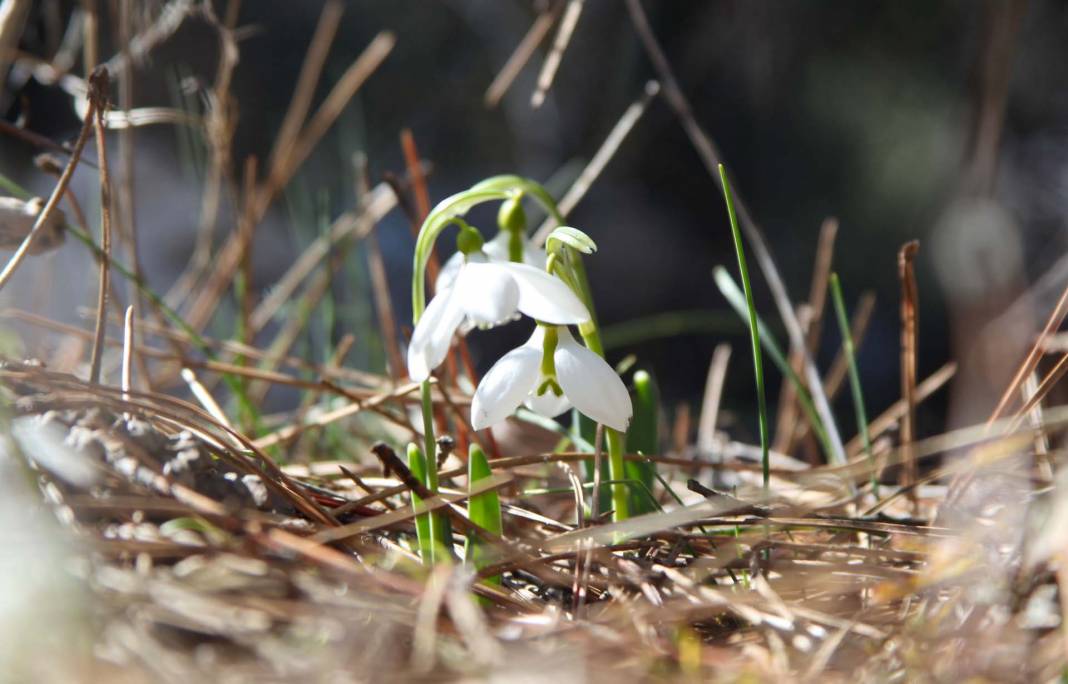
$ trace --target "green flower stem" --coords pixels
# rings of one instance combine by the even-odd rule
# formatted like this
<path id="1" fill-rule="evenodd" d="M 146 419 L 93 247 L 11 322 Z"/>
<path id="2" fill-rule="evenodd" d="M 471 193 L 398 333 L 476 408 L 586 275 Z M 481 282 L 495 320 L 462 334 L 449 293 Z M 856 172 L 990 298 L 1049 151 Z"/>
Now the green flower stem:
<path id="1" fill-rule="evenodd" d="M 615 483 L 610 485 L 613 505 L 613 520 L 617 522 L 630 518 L 628 489 L 622 482 L 626 480 L 624 453 L 625 447 L 623 434 L 606 426 L 604 430 L 609 459 L 609 477 Z M 580 296 L 587 305 L 592 317 L 590 322 L 579 325 L 580 333 L 589 349 L 604 358 L 604 350 L 592 305 L 592 299 L 589 293 L 585 272 L 580 259 L 574 259 L 579 266 L 577 270 L 578 281 L 587 288 Z"/>
<path id="2" fill-rule="evenodd" d="M 613 509 L 613 520 L 618 522 L 630 518 L 629 494 L 626 485 L 622 484 L 627 478 L 624 459 L 625 443 L 623 434 L 605 426 L 605 436 L 609 460 L 609 477 L 615 483 L 610 485 L 611 489 Z M 605 354 L 591 291 L 583 261 L 577 253 L 569 251 L 567 263 L 575 277 L 565 279 L 586 306 L 591 316 L 590 322 L 578 325 L 579 331 L 587 347 L 592 351 L 603 358 Z"/>
<path id="3" fill-rule="evenodd" d="M 629 519 L 629 500 L 627 486 L 622 483 L 626 480 L 624 456 L 624 439 L 623 434 L 613 429 L 605 427 L 605 434 L 607 443 L 609 459 L 609 473 L 612 480 L 615 484 L 610 485 L 613 504 L 613 520 L 617 522 Z"/>
<path id="4" fill-rule="evenodd" d="M 509 234 L 509 261 L 517 263 L 523 263 L 523 234 L 512 230 Z"/>
<path id="5" fill-rule="evenodd" d="M 509 260 L 512 262 L 523 263 L 523 246 L 526 229 L 526 217 L 522 205 L 522 193 L 517 193 L 502 203 L 498 213 L 498 225 L 500 230 L 506 232 L 508 236 L 508 246 Z"/>

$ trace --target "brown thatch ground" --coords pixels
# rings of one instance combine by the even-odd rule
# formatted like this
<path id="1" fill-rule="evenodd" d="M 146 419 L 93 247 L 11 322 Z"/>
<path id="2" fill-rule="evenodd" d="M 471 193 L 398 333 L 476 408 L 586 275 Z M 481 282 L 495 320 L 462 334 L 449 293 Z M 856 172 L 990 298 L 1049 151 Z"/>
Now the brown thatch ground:
<path id="1" fill-rule="evenodd" d="M 506 505 L 505 536 L 498 550 L 505 584 L 471 593 L 478 580 L 460 564 L 428 570 L 408 550 L 413 532 L 406 488 L 373 465 L 320 463 L 279 469 L 248 441 L 189 404 L 162 395 L 118 392 L 31 365 L 8 362 L 0 376 L 14 407 L 13 433 L 70 545 L 62 553 L 85 591 L 83 625 L 89 629 L 62 658 L 20 662 L 19 670 L 46 679 L 81 667 L 86 680 L 220 681 L 318 678 L 328 681 L 486 676 L 607 680 L 655 678 L 874 680 L 959 680 L 971 676 L 997 681 L 1057 679 L 1065 661 L 1057 586 L 1050 561 L 1063 545 L 1050 492 L 1036 492 L 1026 473 L 1032 435 L 984 442 L 985 473 L 970 486 L 989 490 L 964 525 L 944 514 L 945 487 L 930 485 L 878 500 L 868 491 L 866 463 L 840 467 L 804 467 L 783 456 L 775 469 L 773 502 L 758 505 L 757 466 L 740 466 L 738 495 L 685 493 L 692 505 L 622 523 L 575 526 L 574 455 L 549 453 L 500 459 L 493 468 Z M 983 438 L 974 431 L 916 444 L 921 463 Z M 665 457 L 661 466 L 679 492 L 696 466 Z M 445 498 L 458 502 L 466 485 L 446 463 Z M 561 493 L 523 495 L 529 483 L 562 485 Z M 4 469 L 27 464 L 11 453 Z M 1048 414 L 1049 430 L 1068 418 Z"/>

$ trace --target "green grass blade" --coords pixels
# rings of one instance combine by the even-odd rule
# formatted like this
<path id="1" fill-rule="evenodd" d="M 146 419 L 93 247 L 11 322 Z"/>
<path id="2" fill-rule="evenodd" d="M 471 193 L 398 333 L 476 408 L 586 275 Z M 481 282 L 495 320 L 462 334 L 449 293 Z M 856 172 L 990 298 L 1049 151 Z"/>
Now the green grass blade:
<path id="1" fill-rule="evenodd" d="M 867 415 L 856 359 L 854 342 L 852 338 L 850 327 L 839 280 L 837 273 L 831 273 L 829 280 L 833 303 L 842 339 L 843 348 L 847 361 L 851 392 L 855 411 L 857 426 L 865 453 L 871 467 L 871 479 L 873 490 L 877 496 L 878 488 L 874 458 L 871 445 Z"/>
<path id="2" fill-rule="evenodd" d="M 468 517 L 472 523 L 496 535 L 501 535 L 503 530 L 501 505 L 497 491 L 493 490 L 470 497 L 468 504 Z M 476 444 L 472 444 L 469 449 L 468 470 L 468 488 L 472 488 L 478 481 L 491 477 L 492 473 L 485 452 Z M 479 570 L 489 563 L 490 553 L 483 542 L 473 533 L 468 533 L 465 545 L 465 561 Z M 501 580 L 500 576 L 492 576 L 485 581 L 495 584 L 500 584 Z"/>
<path id="3" fill-rule="evenodd" d="M 837 462 L 822 422 L 819 418 L 810 394 L 801 379 L 791 368 L 778 344 L 761 318 L 757 316 L 757 325 L 760 332 L 760 343 L 774 364 L 788 381 L 794 386 L 801 409 L 812 426 L 814 434 L 819 442 L 824 453 L 830 462 Z M 723 296 L 741 317 L 745 318 L 749 315 L 746 302 L 743 294 L 724 267 L 715 267 L 714 272 L 714 279 Z"/>
<path id="4" fill-rule="evenodd" d="M 650 374 L 644 370 L 638 370 L 633 375 L 634 395 L 634 415 L 626 436 L 626 448 L 629 453 L 655 454 L 659 453 L 659 434 L 658 427 L 659 405 L 659 393 L 655 382 Z M 624 471 L 628 479 L 639 481 L 652 492 L 656 468 L 653 462 L 632 462 L 624 463 Z M 636 514 L 652 512 L 646 497 L 634 496 L 631 503 Z"/>
<path id="5" fill-rule="evenodd" d="M 770 475 L 769 440 L 766 399 L 761 351 L 760 336 L 755 305 L 740 231 L 734 205 L 730 184 L 724 168 L 720 163 L 719 170 L 725 199 L 747 307 L 758 399 L 759 425 L 763 470 L 763 485 L 766 493 L 769 488 Z"/>

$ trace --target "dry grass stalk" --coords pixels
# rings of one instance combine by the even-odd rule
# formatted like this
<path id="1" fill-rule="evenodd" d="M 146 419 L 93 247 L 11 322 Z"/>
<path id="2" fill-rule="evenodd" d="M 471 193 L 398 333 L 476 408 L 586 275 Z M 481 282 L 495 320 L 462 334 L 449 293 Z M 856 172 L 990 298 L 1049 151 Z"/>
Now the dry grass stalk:
<path id="1" fill-rule="evenodd" d="M 395 39 L 391 33 L 383 32 L 376 37 L 346 71 L 311 118 L 290 141 L 273 153 L 267 178 L 246 205 L 243 220 L 254 226 L 261 222 L 270 204 L 278 193 L 289 181 L 339 115 L 344 107 L 382 62 L 392 49 Z M 242 253 L 242 239 L 235 233 L 221 251 L 210 277 L 209 285 L 202 290 L 192 303 L 187 320 L 194 329 L 201 330 L 214 313 L 222 295 L 235 275 Z"/>
<path id="2" fill-rule="evenodd" d="M 902 418 L 901 431 L 901 441 L 907 450 L 915 440 L 917 363 L 918 317 L 918 295 L 913 262 L 920 244 L 914 240 L 903 245 L 898 254 L 898 273 L 901 286 L 901 303 L 900 307 L 901 327 L 901 392 L 906 408 Z M 904 486 L 911 486 L 917 481 L 918 473 L 914 460 L 906 457 L 906 466 L 902 474 L 902 482 Z"/>
<path id="3" fill-rule="evenodd" d="M 123 391 L 122 399 L 125 401 L 129 400 L 129 392 L 132 387 L 132 360 L 134 353 L 135 342 L 134 341 L 134 306 L 126 306 L 124 317 L 121 375 L 121 387 Z"/>
<path id="4" fill-rule="evenodd" d="M 326 235 L 316 238 L 293 263 L 282 277 L 271 289 L 271 294 L 264 298 L 253 311 L 250 322 L 253 330 L 258 331 L 282 308 L 303 281 L 329 253 L 333 245 L 351 236 L 356 242 L 367 236 L 377 222 L 396 206 L 396 195 L 387 183 L 382 183 L 375 186 L 366 202 L 355 212 L 345 213 L 334 221 Z"/>
<path id="5" fill-rule="evenodd" d="M 531 106 L 538 108 L 543 104 L 548 91 L 551 87 L 564 53 L 570 41 L 581 14 L 584 4 L 584 0 L 568 0 L 567 4 L 551 49 L 544 62 L 538 78 L 536 89 L 531 97 Z"/>
<path id="6" fill-rule="evenodd" d="M 716 427 L 723 393 L 723 388 L 731 354 L 731 348 L 729 344 L 722 343 L 717 345 L 713 353 L 707 376 L 698 425 L 697 446 L 699 451 L 703 453 L 711 452 L 714 447 Z"/>
<path id="7" fill-rule="evenodd" d="M 485 105 L 490 108 L 495 108 L 511 86 L 515 79 L 530 59 L 549 31 L 559 15 L 564 5 L 562 0 L 556 0 L 552 4 L 540 13 L 530 28 L 487 89 L 484 98 Z"/>
<path id="8" fill-rule="evenodd" d="M 857 351 L 861 348 L 874 310 L 875 298 L 871 292 L 865 292 L 860 298 L 857 305 L 850 323 L 851 338 Z M 848 371 L 848 359 L 843 345 L 839 344 L 839 349 L 829 369 L 825 375 L 823 381 L 824 390 L 829 400 L 834 400 L 846 380 Z M 805 421 L 796 423 L 796 433 L 793 440 L 795 444 L 800 443 L 809 438 L 811 433 L 811 425 Z M 855 455 L 853 446 L 860 439 L 859 435 L 846 444 L 846 454 L 851 457 Z"/>
<path id="9" fill-rule="evenodd" d="M 587 193 L 621 146 L 630 132 L 641 118 L 652 101 L 660 91 L 659 83 L 650 80 L 646 84 L 642 94 L 624 112 L 596 152 L 558 202 L 558 211 L 566 218 Z M 542 244 L 556 226 L 553 217 L 548 216 L 533 235 L 532 240 L 535 244 Z"/>
<path id="10" fill-rule="evenodd" d="M 6 82 L 9 68 L 17 49 L 30 10 L 33 4 L 31 0 L 4 0 L 0 5 L 0 82 Z"/>
<path id="11" fill-rule="evenodd" d="M 93 104 L 90 108 L 94 115 L 98 160 L 100 169 L 101 235 L 101 248 L 100 269 L 94 342 L 92 350 L 89 379 L 92 384 L 99 383 L 108 304 L 112 233 L 111 211 L 112 207 L 110 175 L 108 169 L 105 133 L 103 122 L 103 112 L 108 108 L 108 94 L 110 87 L 110 79 L 106 69 L 97 69 L 90 77 L 90 99 Z"/>
<path id="12" fill-rule="evenodd" d="M 991 424 L 1002 415 L 1026 378 L 1034 371 L 1046 350 L 1047 343 L 1060 327 L 1068 313 L 1068 286 L 1062 293 L 1049 317 L 1045 326 L 1036 339 L 1032 347 L 998 402 L 987 423 Z"/>
<path id="13" fill-rule="evenodd" d="M 822 327 L 823 313 L 827 299 L 828 281 L 832 266 L 834 245 L 838 230 L 838 220 L 828 217 L 821 226 L 817 246 L 808 302 L 810 315 L 805 336 L 805 349 L 811 354 L 815 354 L 818 350 Z M 778 418 L 773 446 L 776 451 L 788 452 L 792 450 L 794 436 L 797 432 L 798 409 L 796 391 L 792 384 L 786 383 L 780 395 Z M 799 350 L 791 348 L 789 362 L 795 373 L 801 373 L 803 360 Z"/>

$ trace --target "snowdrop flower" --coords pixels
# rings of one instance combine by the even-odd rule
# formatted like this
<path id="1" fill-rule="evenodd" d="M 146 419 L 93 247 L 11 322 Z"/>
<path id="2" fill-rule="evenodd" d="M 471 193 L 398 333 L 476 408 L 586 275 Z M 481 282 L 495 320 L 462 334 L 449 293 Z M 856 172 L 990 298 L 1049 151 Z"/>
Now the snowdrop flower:
<path id="1" fill-rule="evenodd" d="M 465 261 L 465 256 L 462 251 L 456 251 L 445 263 L 442 267 L 435 282 L 435 291 L 439 292 L 450 288 L 454 283 L 459 272 Z M 509 242 L 510 236 L 508 232 L 501 230 L 497 235 L 482 246 L 482 250 L 490 263 L 509 263 Z M 532 242 L 523 239 L 523 263 L 540 269 L 545 266 L 547 255 L 545 250 L 535 247 Z"/>
<path id="2" fill-rule="evenodd" d="M 540 321 L 556 324 L 578 324 L 590 320 L 590 315 L 585 305 L 564 282 L 540 269 L 527 264 L 488 262 L 482 254 L 474 252 L 460 266 L 451 287 L 439 290 L 417 322 L 408 350 L 408 370 L 412 381 L 421 382 L 427 379 L 432 369 L 439 365 L 447 355 L 453 334 L 465 318 L 478 327 L 493 326 L 512 319 L 518 311 Z"/>
<path id="3" fill-rule="evenodd" d="M 631 400 L 623 381 L 605 360 L 576 341 L 566 327 L 545 326 L 539 325 L 526 343 L 508 353 L 496 363 L 480 382 L 472 401 L 472 425 L 477 430 L 489 427 L 507 418 L 522 403 L 540 414 L 555 417 L 573 406 L 590 418 L 620 432 L 626 431 L 633 412 Z"/>

